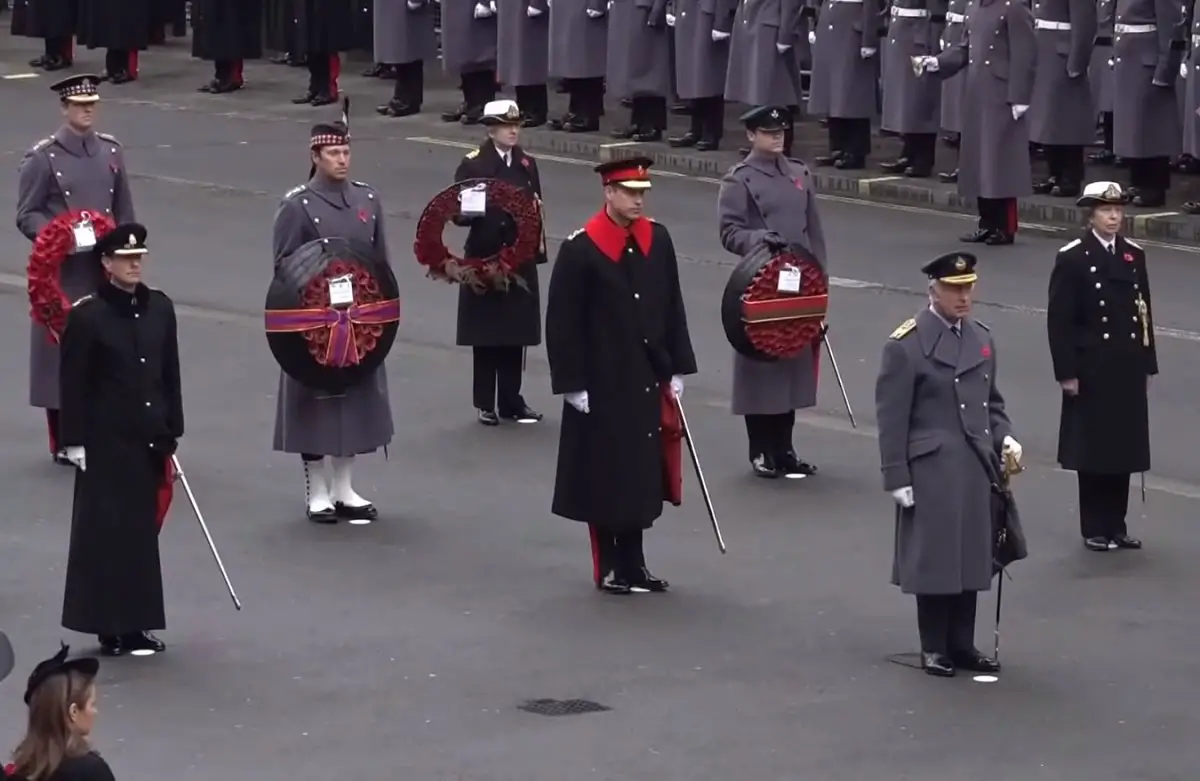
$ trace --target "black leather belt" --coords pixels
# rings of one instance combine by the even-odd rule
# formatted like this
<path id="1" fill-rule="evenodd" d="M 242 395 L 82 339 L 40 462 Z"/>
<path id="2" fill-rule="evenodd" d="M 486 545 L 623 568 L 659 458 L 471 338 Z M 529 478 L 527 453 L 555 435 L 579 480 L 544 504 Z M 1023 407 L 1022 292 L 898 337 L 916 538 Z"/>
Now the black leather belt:
<path id="1" fill-rule="evenodd" d="M 947 20 L 945 14 L 934 14 L 930 17 L 932 23 L 937 24 L 945 24 Z"/>

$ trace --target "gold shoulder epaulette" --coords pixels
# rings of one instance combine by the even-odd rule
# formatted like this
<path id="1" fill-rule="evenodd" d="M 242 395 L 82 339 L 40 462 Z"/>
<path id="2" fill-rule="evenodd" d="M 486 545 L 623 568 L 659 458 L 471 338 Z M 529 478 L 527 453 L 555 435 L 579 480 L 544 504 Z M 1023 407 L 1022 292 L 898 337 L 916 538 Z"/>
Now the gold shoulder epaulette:
<path id="1" fill-rule="evenodd" d="M 916 321 L 915 318 L 910 318 L 898 326 L 891 334 L 889 338 L 893 340 L 898 340 L 903 338 L 915 329 L 916 325 Z"/>
<path id="2" fill-rule="evenodd" d="M 1081 239 L 1076 238 L 1059 249 L 1058 252 L 1064 252 L 1069 250 L 1081 244 Z"/>
<path id="3" fill-rule="evenodd" d="M 581 229 L 577 229 L 567 236 L 565 240 L 569 241 L 573 239 L 583 233 L 584 233 L 584 229 L 580 228 Z"/>
<path id="4" fill-rule="evenodd" d="M 97 132 L 96 136 L 108 142 L 115 144 L 120 145 L 119 140 L 110 134 L 102 132 Z"/>
<path id="5" fill-rule="evenodd" d="M 32 147 L 31 151 L 38 151 L 44 148 L 50 144 L 54 141 L 54 137 L 47 137 L 40 140 Z"/>
<path id="6" fill-rule="evenodd" d="M 479 155 L 479 149 L 474 149 L 466 153 L 465 158 L 468 159 L 473 159 Z"/>
<path id="7" fill-rule="evenodd" d="M 286 193 L 285 192 L 284 198 L 287 199 L 293 198 L 295 196 L 306 190 L 306 185 L 300 185 L 293 188 Z"/>
<path id="8" fill-rule="evenodd" d="M 1143 249 L 1141 246 L 1132 240 L 1125 237 L 1122 237 L 1126 243 L 1135 248 L 1140 250 Z"/>
<path id="9" fill-rule="evenodd" d="M 72 303 L 72 308 L 75 308 L 93 299 L 95 294 L 87 294 Z"/>

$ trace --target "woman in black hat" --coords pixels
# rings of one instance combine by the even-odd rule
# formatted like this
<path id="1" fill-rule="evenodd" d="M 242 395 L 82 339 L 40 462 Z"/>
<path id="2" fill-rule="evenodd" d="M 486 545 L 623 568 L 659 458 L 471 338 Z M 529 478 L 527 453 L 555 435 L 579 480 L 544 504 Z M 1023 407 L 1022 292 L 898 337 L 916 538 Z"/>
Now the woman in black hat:
<path id="1" fill-rule="evenodd" d="M 13 753 L 13 762 L 6 770 L 6 776 L 17 781 L 115 781 L 108 764 L 90 748 L 89 737 L 97 712 L 95 679 L 99 666 L 98 660 L 91 657 L 68 659 L 69 647 L 64 645 L 55 656 L 38 664 L 29 678 L 24 698 L 28 708 L 28 724 L 26 734 Z"/>

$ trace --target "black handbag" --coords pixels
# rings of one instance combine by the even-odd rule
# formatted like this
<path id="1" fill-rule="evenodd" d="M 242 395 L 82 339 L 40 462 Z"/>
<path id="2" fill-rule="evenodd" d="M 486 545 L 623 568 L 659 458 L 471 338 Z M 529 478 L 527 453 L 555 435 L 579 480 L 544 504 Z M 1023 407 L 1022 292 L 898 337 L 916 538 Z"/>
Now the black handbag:
<path id="1" fill-rule="evenodd" d="M 991 486 L 991 515 L 993 562 L 993 573 L 999 573 L 1012 563 L 1027 558 L 1028 552 L 1026 538 L 1021 524 L 1019 512 L 1007 478 L 998 467 L 998 458 L 989 458 L 972 438 L 971 445 L 984 468 Z"/>

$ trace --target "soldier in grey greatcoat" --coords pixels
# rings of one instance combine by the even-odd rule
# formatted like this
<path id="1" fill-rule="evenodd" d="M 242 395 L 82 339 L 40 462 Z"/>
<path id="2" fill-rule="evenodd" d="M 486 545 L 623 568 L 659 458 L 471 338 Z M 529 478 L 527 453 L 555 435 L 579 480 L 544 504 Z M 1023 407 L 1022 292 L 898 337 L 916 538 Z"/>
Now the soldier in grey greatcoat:
<path id="1" fill-rule="evenodd" d="M 755 106 L 782 106 L 788 109 L 789 118 L 783 153 L 790 155 L 793 136 L 792 123 L 798 119 L 801 92 L 798 61 L 794 50 L 798 37 L 803 0 L 744 0 L 737 9 L 729 46 L 729 61 L 724 90 L 724 100 Z"/>
<path id="2" fill-rule="evenodd" d="M 442 114 L 443 121 L 474 125 L 481 119 L 484 105 L 495 99 L 497 91 L 496 78 L 497 44 L 498 37 L 496 0 L 439 0 L 441 8 L 441 49 L 443 69 L 446 74 L 459 76 L 463 103 L 456 109 Z"/>
<path id="3" fill-rule="evenodd" d="M 952 139 L 950 142 L 957 148 L 961 142 L 962 119 L 962 106 L 965 99 L 966 78 L 963 72 L 941 80 L 941 130 Z M 962 40 L 965 29 L 965 12 L 969 0 L 949 0 L 939 44 L 940 52 L 959 44 Z M 958 178 L 957 166 L 954 171 L 939 173 L 939 179 L 945 183 L 956 183 Z"/>
<path id="4" fill-rule="evenodd" d="M 827 117 L 830 155 L 816 157 L 814 162 L 847 170 L 862 169 L 871 149 L 870 122 L 877 112 L 877 84 L 879 76 L 879 16 L 884 4 L 881 0 L 824 0 L 813 37 L 813 63 L 808 107 L 809 113 Z"/>
<path id="5" fill-rule="evenodd" d="M 374 452 L 390 443 L 394 432 L 385 367 L 381 366 L 371 377 L 337 395 L 305 386 L 281 371 L 273 445 L 276 452 L 300 454 L 305 471 L 307 516 L 316 523 L 334 523 L 338 520 L 371 521 L 378 515 L 374 505 L 353 491 L 352 468 L 356 455 Z M 306 243 L 329 236 L 371 244 L 387 258 L 382 206 L 377 192 L 367 184 L 349 180 L 350 148 L 347 126 L 336 123 L 313 126 L 310 144 L 313 171 L 308 182 L 287 192 L 278 208 L 273 228 L 273 255 L 276 265 Z M 326 469 L 326 457 L 331 461 L 331 480 Z"/>
<path id="6" fill-rule="evenodd" d="M 966 77 L 962 135 L 960 139 L 958 192 L 965 197 L 976 197 L 979 211 L 979 229 L 962 237 L 963 242 L 1002 245 L 1013 243 L 1017 228 L 1017 199 L 1032 193 L 1027 120 L 1025 116 L 1030 104 L 1036 69 L 1036 45 L 1031 10 L 1023 3 L 1004 0 L 971 0 L 967 9 L 962 41 L 934 57 L 922 57 L 913 61 L 922 71 L 947 78 L 965 70 Z"/>
<path id="7" fill-rule="evenodd" d="M 667 0 L 611 0 L 608 11 L 609 29 L 606 76 L 606 87 L 609 97 L 631 100 L 630 120 L 627 126 L 613 132 L 615 138 L 644 142 L 659 142 L 667 125 L 668 100 L 672 91 L 672 60 L 670 28 L 667 23 Z"/>
<path id="8" fill-rule="evenodd" d="M 569 96 L 568 110 L 565 116 L 552 120 L 551 127 L 569 132 L 594 132 L 599 129 L 599 121 L 604 109 L 604 85 L 607 57 L 607 0 L 550 0 L 550 29 L 549 70 L 551 77 L 560 79 Z"/>
<path id="9" fill-rule="evenodd" d="M 497 0 L 498 22 L 497 67 L 499 81 L 506 87 L 512 88 L 524 116 L 522 124 L 526 127 L 539 127 L 548 121 L 549 45 L 549 4 L 547 0 Z"/>
<path id="10" fill-rule="evenodd" d="M 807 249 L 827 271 L 826 245 L 810 173 L 805 165 L 784 155 L 784 132 L 791 120 L 786 106 L 763 106 L 751 110 L 742 116 L 752 152 L 723 178 L 718 201 L 718 220 L 722 247 L 741 258 L 763 244 L 780 250 L 794 245 Z M 816 473 L 816 467 L 800 459 L 793 448 L 792 435 L 796 410 L 814 406 L 816 402 L 819 345 L 813 343 L 796 357 L 770 362 L 756 361 L 735 352 L 732 387 L 732 414 L 744 416 L 749 443 L 749 456 L 755 475 L 766 478 L 809 476 Z"/>
<path id="11" fill-rule="evenodd" d="M 1114 154 L 1129 162 L 1133 206 L 1156 207 L 1164 206 L 1170 183 L 1170 162 L 1181 153 L 1182 139 L 1176 91 L 1179 68 L 1184 56 L 1185 9 L 1177 0 L 1117 0 L 1115 13 L 1114 60 L 1114 106 L 1120 108 L 1114 112 Z"/>
<path id="12" fill-rule="evenodd" d="M 373 62 L 394 68 L 395 80 L 393 95 L 387 103 L 377 107 L 377 112 L 383 116 L 402 117 L 418 114 L 423 106 L 425 65 L 437 59 L 438 43 L 435 30 L 436 3 L 431 0 L 374 0 L 373 27 Z"/>
<path id="13" fill-rule="evenodd" d="M 19 168 L 16 216 L 16 226 L 31 243 L 51 220 L 71 211 L 90 210 L 110 216 L 116 224 L 136 221 L 122 146 L 113 136 L 93 130 L 98 94 L 99 76 L 79 74 L 55 83 L 51 88 L 59 95 L 65 121 L 61 128 L 52 136 L 38 142 L 24 157 Z M 31 406 L 46 409 L 51 454 L 59 464 L 68 464 L 58 445 L 58 411 L 60 407 L 59 368 L 60 352 L 56 336 L 37 323 L 31 323 L 29 397 Z M 76 232 L 76 250 L 60 264 L 60 282 L 66 297 L 73 301 L 93 292 L 103 279 L 102 267 L 92 251 L 96 239 L 94 228 L 81 226 Z"/>
<path id="14" fill-rule="evenodd" d="M 1103 137 L 1103 149 L 1088 155 L 1093 162 L 1111 164 L 1115 158 L 1113 150 L 1114 72 L 1115 65 L 1113 47 L 1116 0 L 1097 0 L 1098 21 L 1097 32 L 1088 74 L 1095 106 L 1100 115 Z"/>
<path id="15" fill-rule="evenodd" d="M 979 653 L 974 642 L 977 592 L 989 590 L 993 574 L 991 486 L 1001 472 L 1000 454 L 1007 452 L 1019 462 L 1022 449 L 1012 436 L 1004 399 L 997 385 L 995 343 L 988 328 L 970 316 L 976 257 L 957 253 L 940 256 L 921 269 L 930 279 L 929 306 L 894 330 L 884 348 L 875 394 L 883 486 L 897 504 L 892 583 L 916 598 L 923 667 L 929 675 L 949 677 L 958 669 L 991 673 L 999 671 L 998 662 Z"/>
<path id="16" fill-rule="evenodd" d="M 881 165 L 882 170 L 915 178 L 925 178 L 931 175 L 934 164 L 940 120 L 940 102 L 942 85 L 935 80 L 921 78 L 911 67 L 911 56 L 926 56 L 939 54 L 938 24 L 933 19 L 932 9 L 937 5 L 931 0 L 892 0 L 888 33 L 882 44 L 882 128 L 901 135 L 903 146 L 899 159 Z"/>
<path id="17" fill-rule="evenodd" d="M 729 59 L 731 32 L 738 4 L 736 0 L 676 0 L 674 15 L 667 20 L 673 26 L 675 38 L 675 58 L 674 67 L 678 97 L 691 103 L 689 131 L 683 135 L 669 139 L 669 145 L 678 148 L 692 147 L 699 151 L 718 150 L 723 133 L 725 105 L 724 88 Z"/>
<path id="18" fill-rule="evenodd" d="M 1199 9 L 1200 0 L 1196 0 L 1196 4 L 1191 8 L 1190 38 L 1188 55 L 1180 70 L 1180 77 L 1184 79 L 1183 88 L 1184 95 L 1183 120 L 1183 154 L 1189 156 L 1194 160 L 1200 160 L 1200 117 L 1197 113 L 1200 109 L 1200 14 L 1196 14 Z M 1184 204 L 1184 211 L 1193 214 L 1200 213 L 1200 203 L 1190 201 Z"/>
<path id="19" fill-rule="evenodd" d="M 1037 55 L 1036 75 L 1028 118 L 1031 142 L 1042 145 L 1049 170 L 1048 179 L 1034 185 L 1034 192 L 1059 197 L 1076 197 L 1081 190 L 1084 174 L 1084 147 L 1094 142 L 1096 112 L 1087 75 L 1097 31 L 1097 0 L 1036 0 L 1033 7 Z"/>

